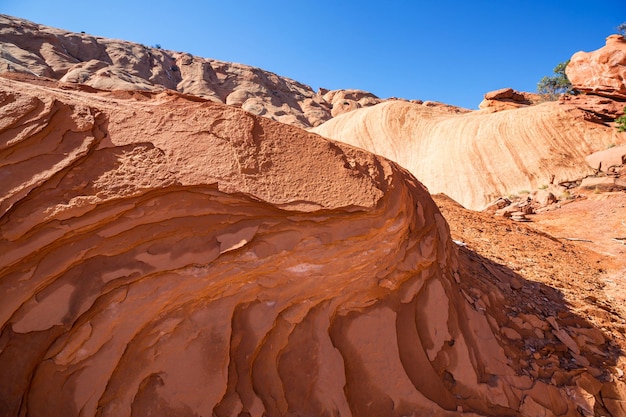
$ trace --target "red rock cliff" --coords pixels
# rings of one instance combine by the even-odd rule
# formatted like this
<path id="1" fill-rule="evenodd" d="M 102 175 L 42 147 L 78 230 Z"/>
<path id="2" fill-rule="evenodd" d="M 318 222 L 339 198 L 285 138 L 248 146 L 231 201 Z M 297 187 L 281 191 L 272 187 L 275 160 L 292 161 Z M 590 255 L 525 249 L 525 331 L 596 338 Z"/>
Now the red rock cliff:
<path id="1" fill-rule="evenodd" d="M 566 69 L 566 73 L 574 88 L 580 91 L 622 100 L 626 100 L 626 39 L 618 34 L 607 37 L 605 46 L 595 51 L 589 52 L 579 52 L 573 55 Z"/>

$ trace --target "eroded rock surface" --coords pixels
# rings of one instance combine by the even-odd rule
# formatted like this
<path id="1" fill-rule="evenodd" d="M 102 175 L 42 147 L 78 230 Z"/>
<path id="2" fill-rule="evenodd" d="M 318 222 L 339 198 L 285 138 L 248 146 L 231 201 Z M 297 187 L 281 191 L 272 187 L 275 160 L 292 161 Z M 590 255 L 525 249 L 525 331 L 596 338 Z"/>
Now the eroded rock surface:
<path id="1" fill-rule="evenodd" d="M 580 91 L 622 100 L 626 100 L 626 40 L 623 36 L 615 34 L 607 37 L 605 46 L 595 51 L 589 52 L 578 52 L 574 54 L 566 68 L 566 74 L 575 89 Z"/>
<path id="2" fill-rule="evenodd" d="M 585 156 L 614 145 L 625 143 L 626 137 L 613 128 L 590 120 L 589 112 L 563 102 L 548 102 L 537 105 L 495 112 L 488 109 L 468 113 L 456 114 L 406 102 L 394 101 L 351 112 L 331 120 L 312 130 L 323 136 L 358 146 L 396 161 L 413 173 L 433 193 L 444 193 L 468 208 L 479 211 L 496 198 L 553 184 L 563 183 L 591 175 L 593 171 L 585 162 Z"/>
<path id="3" fill-rule="evenodd" d="M 538 94 L 519 92 L 510 88 L 501 89 L 489 92 L 484 95 L 484 100 L 480 103 L 479 108 L 484 109 L 488 108 L 499 111 L 528 106 L 540 100 L 540 98 Z"/>
<path id="4" fill-rule="evenodd" d="M 321 90 L 316 92 L 306 85 L 261 69 L 241 64 L 226 62 L 129 42 L 104 38 L 82 33 L 73 33 L 0 14 L 0 72 L 14 72 L 52 78 L 67 83 L 78 83 L 105 90 L 128 90 L 159 91 L 169 89 L 242 108 L 251 113 L 303 128 L 317 126 L 337 114 L 383 101 L 370 93 L 357 90 Z"/>
<path id="5" fill-rule="evenodd" d="M 607 343 L 599 330 L 589 330 L 579 344 L 569 339 L 579 336 L 553 318 L 553 329 L 528 319 L 505 331 L 497 287 L 484 296 L 465 291 L 460 284 L 482 272 L 451 242 L 447 225 L 426 190 L 405 170 L 382 157 L 229 107 L 172 93 L 102 92 L 0 78 L 0 174 L 3 178 L 0 211 L 0 414 L 30 416 L 229 415 L 274 416 L 301 415 L 377 416 L 386 415 L 577 415 L 578 410 L 620 413 L 622 386 L 611 382 L 608 369 L 592 374 L 577 364 L 559 381 L 523 371 L 508 343 L 536 326 L 551 336 L 564 360 L 612 363 L 615 359 L 592 350 L 586 340 L 592 337 L 597 351 Z"/>

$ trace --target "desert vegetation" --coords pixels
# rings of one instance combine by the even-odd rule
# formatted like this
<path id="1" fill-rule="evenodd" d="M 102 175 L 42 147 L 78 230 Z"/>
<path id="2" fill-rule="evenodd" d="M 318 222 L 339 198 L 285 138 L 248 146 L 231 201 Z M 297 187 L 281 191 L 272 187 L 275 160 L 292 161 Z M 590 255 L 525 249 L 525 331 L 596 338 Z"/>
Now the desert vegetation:
<path id="1" fill-rule="evenodd" d="M 565 72 L 566 68 L 570 61 L 560 62 L 553 70 L 553 75 L 543 77 L 537 84 L 537 91 L 545 100 L 549 100 L 551 101 L 556 100 L 564 94 L 574 94 L 576 90 L 575 91 Z"/>

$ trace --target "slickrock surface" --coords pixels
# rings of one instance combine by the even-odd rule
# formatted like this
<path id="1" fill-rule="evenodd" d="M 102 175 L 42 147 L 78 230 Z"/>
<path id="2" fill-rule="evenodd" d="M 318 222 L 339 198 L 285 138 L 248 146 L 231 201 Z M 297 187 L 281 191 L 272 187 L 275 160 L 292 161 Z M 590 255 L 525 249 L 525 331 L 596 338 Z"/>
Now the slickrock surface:
<path id="1" fill-rule="evenodd" d="M 358 146 L 396 161 L 413 173 L 433 193 L 444 193 L 467 208 L 479 210 L 498 197 L 538 188 L 545 185 L 561 183 L 579 179 L 594 173 L 585 162 L 586 156 L 616 144 L 626 143 L 626 136 L 617 132 L 615 128 L 588 121 L 587 113 L 575 106 L 557 102 L 548 102 L 533 106 L 498 112 L 484 110 L 461 114 L 454 114 L 405 102 L 387 102 L 339 116 L 312 130 L 322 136 Z"/>
<path id="2" fill-rule="evenodd" d="M 67 83 L 78 83 L 88 85 L 98 89 L 159 91 L 170 89 L 242 108 L 247 111 L 288 124 L 306 128 L 316 126 L 338 114 L 357 108 L 368 106 L 383 101 L 372 94 L 357 90 L 322 90 L 315 92 L 308 86 L 293 80 L 255 67 L 194 56 L 187 53 L 171 51 L 129 42 L 104 38 L 81 33 L 73 33 L 5 15 L 0 15 L 0 72 L 15 72 L 51 78 Z"/>
<path id="3" fill-rule="evenodd" d="M 226 106 L 171 92 L 105 92 L 20 77 L 0 78 L 0 171 L 1 181 L 0 229 L 0 415 L 48 416 L 209 415 L 285 416 L 290 415 L 389 416 L 403 415 L 530 416 L 624 415 L 625 390 L 618 373 L 623 369 L 613 337 L 583 317 L 558 312 L 564 304 L 540 303 L 541 309 L 512 309 L 507 298 L 517 288 L 530 301 L 538 288 L 506 268 L 482 260 L 477 253 L 461 249 L 451 241 L 447 224 L 426 190 L 405 170 L 379 156 Z M 553 290 L 546 289 L 551 300 L 559 301 Z"/>
<path id="4" fill-rule="evenodd" d="M 607 37 L 605 46 L 595 51 L 589 52 L 578 52 L 574 54 L 566 68 L 566 74 L 575 89 L 580 91 L 618 99 L 626 100 L 626 40 L 623 36 L 615 34 Z"/>

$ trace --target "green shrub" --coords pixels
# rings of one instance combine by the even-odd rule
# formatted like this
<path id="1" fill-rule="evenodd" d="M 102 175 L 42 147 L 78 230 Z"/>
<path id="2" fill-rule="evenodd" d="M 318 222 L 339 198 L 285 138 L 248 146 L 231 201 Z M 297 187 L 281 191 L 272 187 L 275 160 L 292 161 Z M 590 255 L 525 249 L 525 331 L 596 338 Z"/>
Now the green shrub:
<path id="1" fill-rule="evenodd" d="M 626 114 L 625 114 L 615 119 L 616 125 L 617 128 L 619 132 L 626 132 Z M 626 113 L 626 107 L 624 107 L 624 113 Z"/>
<path id="2" fill-rule="evenodd" d="M 562 94 L 574 94 L 575 91 L 565 73 L 565 70 L 570 61 L 568 60 L 557 65 L 553 71 L 555 75 L 551 76 L 546 76 L 541 79 L 537 85 L 537 91 L 547 100 L 557 100 Z"/>

